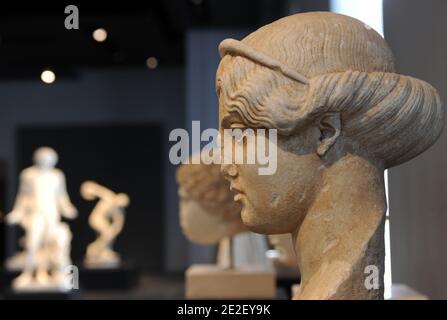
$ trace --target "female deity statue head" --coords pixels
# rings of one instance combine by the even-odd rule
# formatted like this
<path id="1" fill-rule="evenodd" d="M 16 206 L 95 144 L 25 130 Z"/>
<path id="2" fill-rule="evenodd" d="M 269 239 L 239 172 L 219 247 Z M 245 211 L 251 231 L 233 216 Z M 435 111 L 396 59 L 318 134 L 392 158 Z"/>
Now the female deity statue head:
<path id="1" fill-rule="evenodd" d="M 241 41 L 226 39 L 218 46 L 222 58 L 217 72 L 216 83 L 219 100 L 220 129 L 243 128 L 276 129 L 278 134 L 275 146 L 277 154 L 277 171 L 271 175 L 258 175 L 258 164 L 222 164 L 222 170 L 243 206 L 241 215 L 244 223 L 252 231 L 265 234 L 293 233 L 302 280 L 300 299 L 383 299 L 383 273 L 384 269 L 383 228 L 386 209 L 383 175 L 384 170 L 412 159 L 427 149 L 436 141 L 442 130 L 444 113 L 438 93 L 430 84 L 415 78 L 395 73 L 392 53 L 383 38 L 368 26 L 358 20 L 339 14 L 324 12 L 291 15 L 258 29 Z M 366 277 L 376 270 L 378 287 Z M 242 143 L 245 149 L 249 143 L 248 139 Z"/>
<path id="2" fill-rule="evenodd" d="M 204 244 L 215 244 L 225 237 L 230 237 L 245 230 L 240 217 L 241 208 L 240 204 L 233 201 L 235 194 L 229 188 L 229 182 L 221 175 L 219 164 L 193 164 L 196 162 L 191 160 L 191 164 L 182 164 L 177 171 L 177 181 L 179 186 L 180 208 L 180 223 L 183 231 L 187 238 L 193 242 Z M 199 157 L 199 154 L 192 157 Z"/>

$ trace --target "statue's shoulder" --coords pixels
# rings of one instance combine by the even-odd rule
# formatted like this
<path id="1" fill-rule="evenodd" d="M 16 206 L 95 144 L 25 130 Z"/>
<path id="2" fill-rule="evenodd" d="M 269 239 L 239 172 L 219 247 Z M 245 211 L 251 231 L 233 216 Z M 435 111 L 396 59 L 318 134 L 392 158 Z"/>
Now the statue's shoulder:
<path id="1" fill-rule="evenodd" d="M 57 168 L 54 168 L 53 170 L 53 174 L 58 177 L 60 178 L 64 178 L 65 176 L 62 170 Z"/>
<path id="2" fill-rule="evenodd" d="M 32 177 L 36 175 L 37 173 L 37 171 L 35 167 L 33 166 L 26 168 L 21 171 L 20 178 L 23 179 L 27 179 Z"/>

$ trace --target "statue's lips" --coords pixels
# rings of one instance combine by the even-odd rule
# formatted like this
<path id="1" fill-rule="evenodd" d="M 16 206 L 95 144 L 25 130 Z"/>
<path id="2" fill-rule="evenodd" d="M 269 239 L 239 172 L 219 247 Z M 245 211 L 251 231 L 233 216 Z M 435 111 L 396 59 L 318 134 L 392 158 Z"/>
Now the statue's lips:
<path id="1" fill-rule="evenodd" d="M 234 191 L 237 194 L 234 197 L 234 201 L 237 201 L 241 199 L 244 194 L 244 192 L 236 187 L 232 184 L 230 186 L 230 190 Z"/>
<path id="2" fill-rule="evenodd" d="M 243 195 L 244 194 L 236 194 L 234 197 L 234 201 L 238 201 L 242 199 Z"/>

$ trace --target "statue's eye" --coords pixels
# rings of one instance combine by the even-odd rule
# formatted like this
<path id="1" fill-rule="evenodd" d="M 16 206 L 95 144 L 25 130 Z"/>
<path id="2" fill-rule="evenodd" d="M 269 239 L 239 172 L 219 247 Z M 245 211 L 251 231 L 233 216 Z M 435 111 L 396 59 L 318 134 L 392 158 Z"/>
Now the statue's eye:
<path id="1" fill-rule="evenodd" d="M 216 85 L 216 92 L 218 97 L 220 97 L 222 85 L 221 86 L 221 81 L 222 80 L 218 79 Z"/>

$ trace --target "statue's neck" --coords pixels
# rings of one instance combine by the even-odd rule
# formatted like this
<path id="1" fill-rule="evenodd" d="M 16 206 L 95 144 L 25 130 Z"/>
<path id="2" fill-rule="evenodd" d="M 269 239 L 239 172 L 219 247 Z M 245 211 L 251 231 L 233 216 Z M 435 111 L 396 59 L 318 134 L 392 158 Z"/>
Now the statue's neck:
<path id="1" fill-rule="evenodd" d="M 233 255 L 232 242 L 232 238 L 229 236 L 220 240 L 218 246 L 217 255 L 217 259 L 216 264 L 223 269 L 229 269 L 233 268 Z"/>
<path id="2" fill-rule="evenodd" d="M 386 202 L 383 177 L 383 169 L 358 156 L 348 154 L 325 170 L 319 193 L 301 225 L 294 234 L 295 247 L 298 259 L 302 282 L 299 296 L 293 298 L 304 299 L 383 299 L 384 246 L 383 231 Z M 379 289 L 371 289 L 370 284 L 374 284 L 374 280 L 367 276 L 372 274 L 378 276 Z"/>

